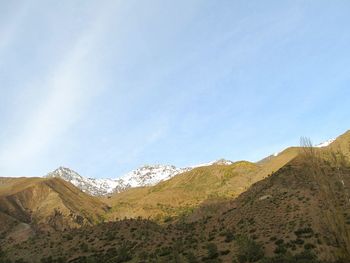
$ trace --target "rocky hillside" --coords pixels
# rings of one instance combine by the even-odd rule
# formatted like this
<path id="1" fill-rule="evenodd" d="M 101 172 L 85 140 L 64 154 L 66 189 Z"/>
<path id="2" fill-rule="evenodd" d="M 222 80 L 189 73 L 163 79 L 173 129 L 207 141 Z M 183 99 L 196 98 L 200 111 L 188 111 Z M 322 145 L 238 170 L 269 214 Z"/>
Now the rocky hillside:
<path id="1" fill-rule="evenodd" d="M 92 225 L 102 221 L 104 215 L 108 209 L 107 205 L 95 198 L 82 192 L 69 183 L 59 178 L 1 178 L 0 183 L 0 214 L 1 222 L 9 222 L 4 226 L 0 227 L 1 235 L 10 237 L 20 231 L 26 230 L 27 235 L 39 231 L 48 231 L 63 230 L 78 227 L 85 225 Z"/>

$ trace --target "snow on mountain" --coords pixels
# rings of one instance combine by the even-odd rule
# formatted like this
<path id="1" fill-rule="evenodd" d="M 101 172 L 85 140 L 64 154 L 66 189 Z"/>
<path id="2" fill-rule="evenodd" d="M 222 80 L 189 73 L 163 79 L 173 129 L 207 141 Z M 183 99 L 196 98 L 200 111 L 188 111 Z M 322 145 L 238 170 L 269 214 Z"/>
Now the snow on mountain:
<path id="1" fill-rule="evenodd" d="M 162 181 L 167 180 L 178 174 L 191 170 L 190 168 L 178 168 L 172 165 L 146 165 L 130 172 L 118 179 L 117 179 L 124 188 L 144 186 L 151 186 L 156 184 Z M 120 189 L 123 190 L 125 189 Z"/>
<path id="2" fill-rule="evenodd" d="M 332 143 L 337 139 L 335 138 L 331 139 L 330 139 L 324 142 L 317 145 L 315 145 L 315 147 L 322 148 L 322 147 L 326 147 Z"/>
<path id="3" fill-rule="evenodd" d="M 321 147 L 326 147 L 328 146 L 336 140 L 336 138 L 331 138 L 333 139 L 330 139 L 326 141 L 321 143 L 314 146 L 312 147 L 323 148 Z M 284 148 L 284 149 L 280 151 L 273 154 L 274 157 L 278 156 L 278 155 L 286 149 L 288 148 Z"/>
<path id="4" fill-rule="evenodd" d="M 214 165 L 214 164 L 217 165 L 230 165 L 234 163 L 235 162 L 229 161 L 231 160 L 220 159 L 218 160 L 213 161 L 206 163 L 204 163 L 196 165 L 190 166 L 189 168 L 193 169 L 199 167 Z"/>
<path id="5" fill-rule="evenodd" d="M 68 168 L 60 167 L 47 175 L 47 177 L 58 177 L 62 179 L 71 183 L 83 191 L 92 195 L 98 196 L 113 193 L 115 188 L 119 185 L 117 181 L 112 179 L 102 179 L 86 178 L 80 175 L 76 172 Z"/>
<path id="6" fill-rule="evenodd" d="M 92 195 L 99 196 L 120 192 L 133 187 L 152 186 L 158 183 L 169 179 L 176 175 L 193 169 L 202 166 L 207 166 L 215 164 L 220 165 L 229 165 L 234 162 L 222 159 L 216 161 L 185 168 L 178 168 L 172 165 L 146 165 L 132 171 L 117 179 L 104 179 L 86 178 L 80 175 L 76 172 L 68 168 L 60 167 L 47 175 L 47 177 L 58 177 L 71 183 L 83 191 Z"/>

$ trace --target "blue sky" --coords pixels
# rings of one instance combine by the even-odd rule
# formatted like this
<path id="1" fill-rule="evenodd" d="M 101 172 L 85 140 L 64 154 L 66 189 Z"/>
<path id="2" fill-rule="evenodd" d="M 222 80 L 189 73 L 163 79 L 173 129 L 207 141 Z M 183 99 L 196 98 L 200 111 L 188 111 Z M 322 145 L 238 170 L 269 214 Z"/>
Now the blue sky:
<path id="1" fill-rule="evenodd" d="M 86 177 L 116 177 L 141 165 L 159 163 L 187 166 L 220 158 L 256 161 L 289 145 L 298 145 L 300 136 L 307 136 L 317 143 L 339 135 L 349 129 L 350 63 L 350 1 L 338 1 L 259 1 L 152 0 L 138 1 L 5 1 L 0 2 L 0 176 L 41 176 L 61 165 L 70 167 Z"/>

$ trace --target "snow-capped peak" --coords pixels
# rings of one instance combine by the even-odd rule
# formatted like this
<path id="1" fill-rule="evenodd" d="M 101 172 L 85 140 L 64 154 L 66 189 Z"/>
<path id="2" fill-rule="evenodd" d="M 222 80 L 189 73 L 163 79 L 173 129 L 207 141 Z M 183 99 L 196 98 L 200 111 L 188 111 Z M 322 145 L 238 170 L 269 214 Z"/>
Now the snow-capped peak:
<path id="1" fill-rule="evenodd" d="M 213 164 L 220 165 L 229 165 L 234 162 L 223 159 L 220 159 L 212 162 L 189 167 L 183 168 L 178 168 L 172 165 L 162 165 L 158 164 L 154 165 L 145 165 L 126 174 L 116 179 L 102 179 L 86 178 L 80 175 L 76 172 L 68 168 L 60 167 L 47 175 L 47 177 L 59 177 L 71 183 L 83 191 L 91 195 L 100 196 L 120 192 L 133 187 L 153 186 L 162 181 L 168 180 L 178 174 L 189 171 L 197 167 L 213 165 Z"/>
<path id="2" fill-rule="evenodd" d="M 152 186 L 162 181 L 167 180 L 180 173 L 191 170 L 191 168 L 178 168 L 172 165 L 146 165 L 128 173 L 121 177 L 116 179 L 104 179 L 86 178 L 80 175 L 76 172 L 68 168 L 60 167 L 47 175 L 47 177 L 59 177 L 71 183 L 86 193 L 97 196 L 108 195 L 116 192 L 120 192 L 132 187 Z"/>
<path id="3" fill-rule="evenodd" d="M 190 168 L 178 168 L 172 165 L 145 165 L 124 175 L 118 180 L 123 182 L 123 185 L 130 187 L 149 186 L 154 185 L 162 181 L 167 180 L 178 174 L 191 170 Z"/>
<path id="4" fill-rule="evenodd" d="M 118 184 L 115 180 L 109 179 L 102 179 L 86 178 L 80 175 L 76 172 L 68 168 L 60 167 L 47 175 L 47 177 L 58 177 L 62 179 L 71 183 L 83 191 L 92 195 L 103 195 L 113 193 Z"/>
<path id="5" fill-rule="evenodd" d="M 47 173 L 47 177 L 61 177 L 62 179 L 73 180 L 79 178 L 84 178 L 81 176 L 76 172 L 68 168 L 64 167 L 61 166 L 52 172 L 51 171 L 48 175 Z"/>

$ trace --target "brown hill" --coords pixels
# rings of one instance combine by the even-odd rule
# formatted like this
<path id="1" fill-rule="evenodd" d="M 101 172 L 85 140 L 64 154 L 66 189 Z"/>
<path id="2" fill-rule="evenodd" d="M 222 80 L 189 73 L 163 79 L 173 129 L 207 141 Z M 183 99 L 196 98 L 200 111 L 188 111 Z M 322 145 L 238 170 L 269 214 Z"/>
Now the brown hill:
<path id="1" fill-rule="evenodd" d="M 1 222 L 6 222 L 0 229 L 3 236 L 8 235 L 17 229 L 19 224 L 21 232 L 23 228 L 35 231 L 50 231 L 51 229 L 62 230 L 69 228 L 93 224 L 102 220 L 104 215 L 107 210 L 107 206 L 99 200 L 84 193 L 69 183 L 57 178 L 1 178 L 0 183 L 0 214 Z"/>

